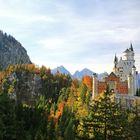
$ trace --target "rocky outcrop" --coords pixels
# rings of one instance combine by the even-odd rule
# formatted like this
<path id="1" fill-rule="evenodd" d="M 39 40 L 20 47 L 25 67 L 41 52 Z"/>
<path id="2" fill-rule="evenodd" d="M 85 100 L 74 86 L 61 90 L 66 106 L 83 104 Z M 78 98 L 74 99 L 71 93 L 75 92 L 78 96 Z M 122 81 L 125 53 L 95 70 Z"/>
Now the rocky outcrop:
<path id="1" fill-rule="evenodd" d="M 29 73 L 31 72 L 23 70 L 21 71 L 16 71 L 11 74 L 5 79 L 4 79 L 2 84 L 3 88 L 3 90 L 7 90 L 6 93 L 8 93 L 12 99 L 16 100 L 17 103 L 21 103 L 30 104 L 30 105 L 35 102 L 35 101 L 41 94 L 42 85 L 41 84 L 41 79 L 40 75 L 33 73 Z"/>
<path id="2" fill-rule="evenodd" d="M 1 31 L 0 32 L 0 68 L 5 69 L 8 65 L 13 64 L 31 64 L 31 62 L 29 56 L 28 57 L 27 52 L 23 46 L 13 37 L 4 33 Z"/>

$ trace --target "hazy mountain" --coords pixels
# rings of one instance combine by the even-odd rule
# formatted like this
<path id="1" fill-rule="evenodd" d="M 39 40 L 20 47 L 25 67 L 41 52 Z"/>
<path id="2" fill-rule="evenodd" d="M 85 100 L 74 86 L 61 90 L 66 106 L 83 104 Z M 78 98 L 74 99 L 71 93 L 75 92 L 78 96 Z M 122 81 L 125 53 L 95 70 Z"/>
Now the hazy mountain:
<path id="1" fill-rule="evenodd" d="M 87 76 L 92 76 L 94 72 L 89 69 L 85 68 L 84 69 L 80 71 L 76 71 L 73 75 L 63 66 L 59 66 L 59 67 L 52 69 L 51 72 L 52 74 L 56 74 L 59 70 L 59 72 L 64 74 L 69 75 L 73 78 L 78 78 L 76 79 L 81 80 L 83 76 L 89 75 Z M 99 80 L 100 80 L 107 76 L 109 74 L 107 72 L 103 72 L 105 73 L 97 74 Z"/>
<path id="2" fill-rule="evenodd" d="M 108 76 L 108 73 L 106 72 L 102 73 L 101 73 L 97 75 L 99 81 L 100 80 L 101 80 Z"/>
<path id="3" fill-rule="evenodd" d="M 71 77 L 71 73 L 63 66 L 59 66 L 59 67 L 52 69 L 51 72 L 53 74 L 57 74 L 55 73 L 59 72 L 63 74 L 70 75 Z"/>
<path id="4" fill-rule="evenodd" d="M 90 70 L 86 68 L 84 68 L 84 69 L 80 71 L 76 71 L 73 75 L 63 66 L 59 66 L 59 67 L 52 69 L 51 72 L 53 74 L 57 73 L 59 71 L 61 73 L 69 75 L 74 78 L 76 78 L 80 80 L 81 80 L 83 76 L 87 75 L 92 76 L 93 74 L 94 73 Z"/>
<path id="5" fill-rule="evenodd" d="M 8 65 L 13 64 L 30 64 L 31 62 L 29 56 L 27 55 L 27 51 L 25 49 L 15 38 L 10 35 L 6 35 L 8 34 L 2 32 L 1 30 L 0 32 L 0 67 L 3 69 L 7 67 Z"/>
<path id="6" fill-rule="evenodd" d="M 89 75 L 87 76 L 92 76 L 94 72 L 86 68 L 84 68 L 84 69 L 80 71 L 76 71 L 73 75 L 73 77 L 78 79 L 81 80 L 83 76 Z"/>

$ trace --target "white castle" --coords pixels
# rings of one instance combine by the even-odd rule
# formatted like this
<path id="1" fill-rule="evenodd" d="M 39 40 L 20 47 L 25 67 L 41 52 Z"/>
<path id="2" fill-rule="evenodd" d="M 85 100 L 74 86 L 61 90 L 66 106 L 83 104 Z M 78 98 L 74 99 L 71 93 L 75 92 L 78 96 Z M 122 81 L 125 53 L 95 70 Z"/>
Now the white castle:
<path id="1" fill-rule="evenodd" d="M 106 90 L 107 86 L 112 90 L 110 91 L 121 95 L 128 95 L 132 96 L 136 95 L 136 92 L 138 88 L 138 71 L 136 71 L 134 55 L 135 55 L 132 44 L 131 42 L 130 47 L 130 48 L 125 50 L 123 53 L 123 57 L 120 57 L 120 60 L 115 54 L 114 65 L 113 72 L 105 78 L 103 79 L 105 80 L 99 81 L 97 80 L 97 76 L 95 73 L 93 76 L 93 88 L 92 99 L 93 99 L 105 90 Z"/>
<path id="2" fill-rule="evenodd" d="M 136 71 L 135 62 L 134 55 L 135 55 L 132 44 L 131 42 L 130 48 L 125 50 L 123 53 L 123 57 L 122 58 L 121 56 L 119 61 L 116 55 L 115 56 L 114 63 L 114 67 L 113 71 L 116 75 L 117 76 L 121 78 L 119 79 L 123 82 L 127 81 L 128 83 L 128 94 L 132 95 L 136 95 L 136 92 L 138 88 L 138 71 Z"/>

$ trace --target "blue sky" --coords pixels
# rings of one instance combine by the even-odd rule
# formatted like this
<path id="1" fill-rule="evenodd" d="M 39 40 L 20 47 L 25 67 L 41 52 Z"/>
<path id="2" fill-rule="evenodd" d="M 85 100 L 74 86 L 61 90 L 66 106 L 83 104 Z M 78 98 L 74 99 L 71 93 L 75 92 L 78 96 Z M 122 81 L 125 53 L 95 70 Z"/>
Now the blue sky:
<path id="1" fill-rule="evenodd" d="M 60 65 L 63 65 L 69 70 L 73 73 L 76 70 L 80 70 L 86 67 L 90 69 L 95 72 L 105 72 L 103 71 L 111 72 L 113 65 L 113 59 L 116 52 L 119 57 L 123 51 L 130 46 L 130 43 L 132 40 L 136 55 L 136 67 L 140 72 L 140 0 L 23 0 L 0 0 L 0 29 L 9 34 L 13 35 L 26 49 L 32 61 L 33 62 L 38 65 L 44 65 L 51 68 L 54 68 Z"/>

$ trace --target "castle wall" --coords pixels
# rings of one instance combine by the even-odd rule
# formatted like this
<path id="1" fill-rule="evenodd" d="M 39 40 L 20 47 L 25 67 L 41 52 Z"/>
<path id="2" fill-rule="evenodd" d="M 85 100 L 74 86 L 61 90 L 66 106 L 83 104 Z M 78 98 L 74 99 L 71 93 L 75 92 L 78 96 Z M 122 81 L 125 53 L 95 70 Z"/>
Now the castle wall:
<path id="1" fill-rule="evenodd" d="M 119 82 L 120 80 L 120 78 L 113 75 L 109 75 L 111 76 L 106 77 L 105 81 L 106 79 L 106 82 L 113 81 Z"/>
<path id="2" fill-rule="evenodd" d="M 117 90 L 119 94 L 128 94 L 128 87 L 127 82 L 120 82 L 118 83 L 117 84 Z"/>
<path id="3" fill-rule="evenodd" d="M 137 106 L 138 111 L 140 111 L 140 97 L 130 95 L 122 94 L 114 94 L 113 97 L 114 95 L 114 99 L 116 103 L 120 103 L 121 107 L 124 109 L 135 109 L 133 108 Z"/>
<path id="4" fill-rule="evenodd" d="M 98 82 L 98 92 L 99 94 L 105 91 L 107 87 L 108 84 L 110 90 L 112 91 L 110 92 L 114 92 L 118 94 L 128 94 L 128 86 L 127 82 L 121 82 L 119 77 L 118 77 L 113 73 L 112 73 L 107 77 L 105 78 L 105 82 L 99 81 Z"/>
<path id="5" fill-rule="evenodd" d="M 107 89 L 107 85 L 106 82 L 100 82 L 102 81 L 98 82 L 98 93 L 102 93 Z"/>

